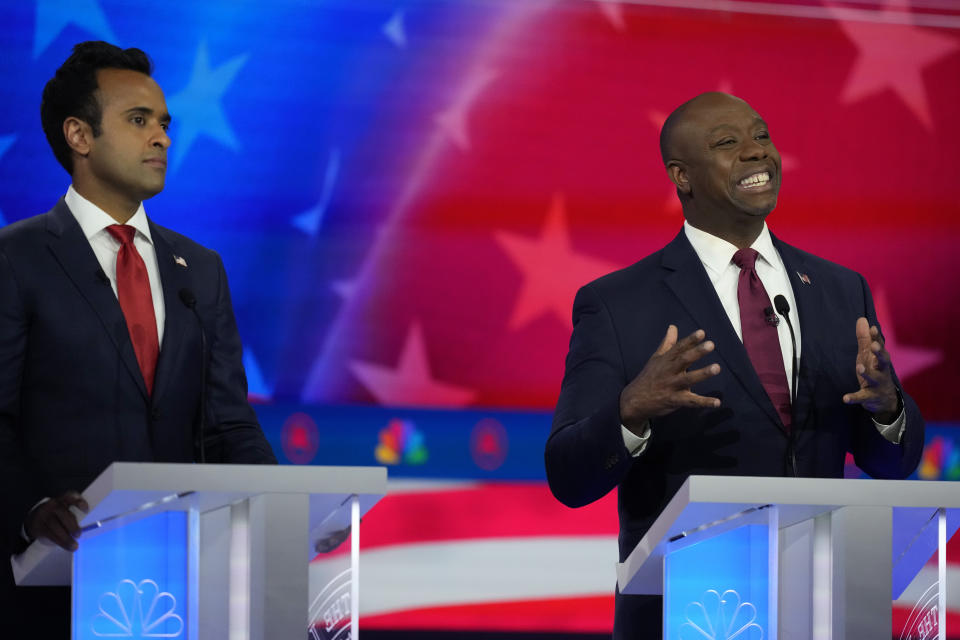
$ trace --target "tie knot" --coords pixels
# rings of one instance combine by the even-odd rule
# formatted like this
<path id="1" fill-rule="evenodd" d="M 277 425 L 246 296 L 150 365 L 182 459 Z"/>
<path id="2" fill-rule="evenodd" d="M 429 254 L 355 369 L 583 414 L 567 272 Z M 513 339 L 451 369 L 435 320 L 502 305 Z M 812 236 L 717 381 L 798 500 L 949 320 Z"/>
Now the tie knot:
<path id="1" fill-rule="evenodd" d="M 136 231 L 135 227 L 128 225 L 123 225 L 115 224 L 107 227 L 108 232 L 123 245 L 128 245 L 132 244 Z"/>
<path id="2" fill-rule="evenodd" d="M 753 270 L 759 253 L 755 250 L 751 248 L 742 248 L 735 253 L 732 260 L 742 270 Z"/>

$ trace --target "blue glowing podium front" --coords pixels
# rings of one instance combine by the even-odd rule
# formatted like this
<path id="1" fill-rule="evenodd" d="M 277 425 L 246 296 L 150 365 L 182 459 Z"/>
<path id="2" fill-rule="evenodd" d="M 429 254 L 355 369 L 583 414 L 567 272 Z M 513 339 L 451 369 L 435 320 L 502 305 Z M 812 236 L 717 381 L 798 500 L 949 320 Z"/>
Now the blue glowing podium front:
<path id="1" fill-rule="evenodd" d="M 943 482 L 718 476 L 690 476 L 625 561 L 617 566 L 618 587 L 622 594 L 663 594 L 663 639 L 668 640 L 830 640 L 897 637 L 947 640 L 947 581 L 946 544 L 960 526 L 960 484 Z"/>
<path id="2" fill-rule="evenodd" d="M 386 492 L 386 469 L 378 467 L 351 467 L 113 463 L 83 493 L 91 511 L 81 518 L 80 550 L 72 554 L 42 540 L 33 543 L 25 552 L 12 558 L 15 579 L 22 586 L 72 585 L 73 640 L 110 637 L 250 640 L 356 638 L 359 606 L 359 520 Z M 319 551 L 341 558 L 329 575 L 319 575 L 308 567 Z"/>

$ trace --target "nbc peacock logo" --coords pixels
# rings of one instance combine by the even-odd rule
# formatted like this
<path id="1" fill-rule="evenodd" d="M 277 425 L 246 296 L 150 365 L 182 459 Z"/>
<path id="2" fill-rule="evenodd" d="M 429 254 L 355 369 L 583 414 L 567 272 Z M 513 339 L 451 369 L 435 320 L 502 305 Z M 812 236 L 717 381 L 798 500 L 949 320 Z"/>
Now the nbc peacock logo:
<path id="1" fill-rule="evenodd" d="M 402 463 L 413 465 L 419 465 L 425 463 L 428 457 L 428 452 L 425 446 L 423 434 L 416 427 L 412 421 L 394 418 L 379 433 L 379 440 L 375 452 L 376 460 L 382 464 L 395 465 Z"/>
<path id="2" fill-rule="evenodd" d="M 98 612 L 91 621 L 91 633 L 98 637 L 149 638 L 180 638 L 184 630 L 184 622 L 182 617 L 176 613 L 177 605 L 176 599 L 170 592 L 161 591 L 156 581 L 146 579 L 137 583 L 132 580 L 126 579 L 120 582 L 115 591 L 107 591 L 100 596 L 98 604 Z"/>
<path id="3" fill-rule="evenodd" d="M 924 449 L 921 461 L 918 470 L 918 477 L 925 480 L 960 480 L 960 446 L 950 439 L 938 435 L 931 440 Z"/>

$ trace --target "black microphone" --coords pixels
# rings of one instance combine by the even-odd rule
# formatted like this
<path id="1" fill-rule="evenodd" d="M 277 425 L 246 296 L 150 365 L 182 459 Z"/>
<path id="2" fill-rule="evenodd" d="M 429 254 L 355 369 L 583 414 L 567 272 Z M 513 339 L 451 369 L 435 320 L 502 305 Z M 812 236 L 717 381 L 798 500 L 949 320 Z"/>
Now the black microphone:
<path id="1" fill-rule="evenodd" d="M 192 311 L 197 320 L 201 337 L 201 378 L 200 401 L 200 413 L 198 433 L 194 435 L 195 445 L 199 452 L 199 460 L 201 464 L 205 463 L 205 447 L 204 443 L 205 425 L 206 383 L 206 337 L 202 321 L 196 308 L 197 300 L 193 292 L 188 288 L 181 288 L 178 293 L 183 304 Z"/>
<path id="2" fill-rule="evenodd" d="M 777 312 L 784 317 L 788 325 L 791 338 L 792 350 L 792 383 L 791 403 L 795 404 L 797 392 L 798 378 L 798 368 L 796 344 L 795 334 L 789 317 L 790 307 L 788 302 L 783 294 L 779 294 L 774 297 L 774 302 Z"/>
<path id="3" fill-rule="evenodd" d="M 106 274 L 102 268 L 98 267 L 96 271 L 96 276 L 101 283 L 110 286 L 110 282 L 109 278 Z"/>

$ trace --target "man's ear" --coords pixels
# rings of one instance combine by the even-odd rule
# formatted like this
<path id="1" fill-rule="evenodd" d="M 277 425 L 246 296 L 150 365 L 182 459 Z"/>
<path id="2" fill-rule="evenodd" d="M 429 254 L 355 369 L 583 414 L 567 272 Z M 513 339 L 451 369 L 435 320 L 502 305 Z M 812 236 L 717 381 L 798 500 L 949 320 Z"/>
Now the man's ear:
<path id="1" fill-rule="evenodd" d="M 688 177 L 687 168 L 683 162 L 678 160 L 672 160 L 667 163 L 667 169 L 668 175 L 680 193 L 685 194 L 689 194 L 691 189 Z"/>
<path id="2" fill-rule="evenodd" d="M 89 153 L 93 137 L 92 129 L 88 123 L 74 116 L 65 119 L 63 125 L 63 134 L 67 144 L 74 152 L 82 156 L 86 156 Z"/>

